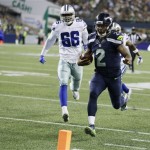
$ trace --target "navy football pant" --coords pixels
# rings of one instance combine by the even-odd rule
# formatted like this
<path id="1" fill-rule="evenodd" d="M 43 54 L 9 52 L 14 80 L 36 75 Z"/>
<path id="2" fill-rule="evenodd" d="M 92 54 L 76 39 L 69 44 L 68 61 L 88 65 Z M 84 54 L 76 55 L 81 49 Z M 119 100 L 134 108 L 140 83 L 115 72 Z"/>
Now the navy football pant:
<path id="1" fill-rule="evenodd" d="M 121 86 L 121 76 L 120 76 L 117 78 L 108 78 L 103 76 L 99 73 L 96 72 L 91 80 L 90 85 L 90 92 L 88 106 L 88 116 L 95 116 L 95 115 L 97 111 L 97 100 L 99 95 L 107 88 L 108 88 L 108 90 L 112 105 L 115 109 L 119 109 L 124 103 L 125 101 L 123 96 L 121 96 L 121 91 L 122 93 Z"/>

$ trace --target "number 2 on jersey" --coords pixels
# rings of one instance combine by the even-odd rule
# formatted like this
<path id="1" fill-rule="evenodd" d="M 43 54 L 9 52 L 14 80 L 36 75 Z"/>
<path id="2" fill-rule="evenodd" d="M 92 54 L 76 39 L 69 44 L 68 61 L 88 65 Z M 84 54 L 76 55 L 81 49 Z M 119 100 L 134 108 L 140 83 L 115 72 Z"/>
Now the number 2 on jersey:
<path id="1" fill-rule="evenodd" d="M 72 31 L 69 33 L 70 32 L 65 32 L 61 33 L 61 37 L 63 46 L 65 47 L 78 46 L 79 44 L 79 32 L 77 31 Z"/>
<path id="2" fill-rule="evenodd" d="M 96 52 L 97 62 L 97 66 L 102 67 L 106 66 L 106 63 L 104 62 L 105 52 L 103 49 L 97 49 Z"/>

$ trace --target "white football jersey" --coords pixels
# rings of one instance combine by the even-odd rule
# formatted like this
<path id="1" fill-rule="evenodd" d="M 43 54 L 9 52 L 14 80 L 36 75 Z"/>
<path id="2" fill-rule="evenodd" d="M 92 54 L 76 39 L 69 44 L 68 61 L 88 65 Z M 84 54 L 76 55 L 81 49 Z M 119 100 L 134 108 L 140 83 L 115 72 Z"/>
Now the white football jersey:
<path id="1" fill-rule="evenodd" d="M 127 66 L 127 65 L 123 63 L 124 57 L 121 56 L 121 62 L 120 66 L 121 64 L 121 69 L 122 75 L 126 72 Z M 129 39 L 128 35 L 125 33 L 123 33 L 123 44 L 129 52 L 129 48 L 130 47 L 126 46 L 126 43 Z"/>
<path id="2" fill-rule="evenodd" d="M 41 55 L 44 55 L 47 50 L 54 44 L 57 38 L 58 38 L 59 45 L 59 49 L 60 59 L 62 59 L 68 62 L 72 63 L 76 63 L 78 59 L 82 52 L 82 46 L 88 44 L 88 36 L 87 25 L 82 19 L 76 18 L 75 18 L 74 22 L 69 26 L 67 26 L 64 22 L 60 21 L 56 21 L 52 26 L 52 31 L 49 36 L 42 50 Z"/>
<path id="3" fill-rule="evenodd" d="M 129 51 L 129 47 L 127 45 L 126 47 L 126 42 L 129 41 L 129 38 L 127 34 L 125 33 L 123 33 L 123 44 Z"/>

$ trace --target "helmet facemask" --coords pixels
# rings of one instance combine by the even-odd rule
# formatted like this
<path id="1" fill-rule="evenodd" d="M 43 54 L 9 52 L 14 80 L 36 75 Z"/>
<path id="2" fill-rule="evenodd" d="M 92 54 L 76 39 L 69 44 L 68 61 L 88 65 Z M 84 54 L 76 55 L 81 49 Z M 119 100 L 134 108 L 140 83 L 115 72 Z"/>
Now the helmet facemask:
<path id="1" fill-rule="evenodd" d="M 96 23 L 95 21 L 96 26 L 95 27 L 97 32 L 100 37 L 105 37 L 110 31 L 110 29 L 112 25 L 112 18 L 108 15 L 110 14 L 104 13 L 100 13 L 96 18 Z"/>
<path id="2" fill-rule="evenodd" d="M 101 24 L 97 23 L 96 26 L 96 30 L 99 36 L 101 37 L 105 37 L 107 34 L 107 32 L 109 28 L 109 26 L 105 24 Z"/>
<path id="3" fill-rule="evenodd" d="M 69 25 L 73 23 L 75 16 L 74 15 L 70 13 L 71 14 L 61 14 L 61 20 L 67 24 L 65 25 Z"/>

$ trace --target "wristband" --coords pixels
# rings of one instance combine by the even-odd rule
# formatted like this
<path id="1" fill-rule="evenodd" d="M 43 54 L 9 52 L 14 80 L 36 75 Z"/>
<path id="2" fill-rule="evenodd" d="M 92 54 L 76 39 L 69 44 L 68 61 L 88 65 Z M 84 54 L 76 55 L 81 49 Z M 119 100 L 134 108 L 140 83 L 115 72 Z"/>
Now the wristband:
<path id="1" fill-rule="evenodd" d="M 133 52 L 133 53 L 137 53 L 138 51 L 137 47 Z"/>

